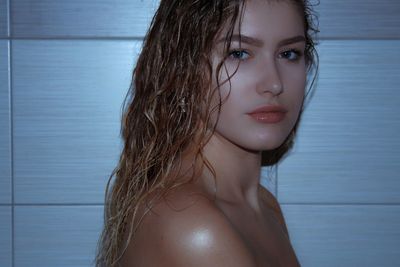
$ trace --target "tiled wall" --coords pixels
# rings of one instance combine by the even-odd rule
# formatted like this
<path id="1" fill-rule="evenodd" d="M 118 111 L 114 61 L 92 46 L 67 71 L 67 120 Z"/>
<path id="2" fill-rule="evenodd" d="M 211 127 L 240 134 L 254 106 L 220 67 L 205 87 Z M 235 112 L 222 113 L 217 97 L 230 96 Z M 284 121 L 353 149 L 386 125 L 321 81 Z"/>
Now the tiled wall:
<path id="1" fill-rule="evenodd" d="M 277 172 L 277 196 L 284 213 L 295 249 L 303 266 L 327 267 L 332 266 L 400 266 L 400 153 L 400 143 L 399 139 L 400 123 L 400 2 L 396 0 L 375 1 L 371 0 L 321 0 L 321 4 L 317 9 L 320 14 L 321 44 L 319 48 L 320 58 L 320 72 L 318 85 L 313 98 L 306 109 L 296 144 L 290 154 L 279 164 Z"/>
<path id="2" fill-rule="evenodd" d="M 101 231 L 104 187 L 109 175 L 116 164 L 121 146 L 119 138 L 119 122 L 122 101 L 129 86 L 133 65 L 140 50 L 141 40 L 159 0 L 122 0 L 118 2 L 102 0 L 60 1 L 39 0 L 0 0 L 0 267 L 44 266 L 91 266 L 98 236 Z M 303 267 L 340 266 L 400 266 L 400 159 L 399 152 L 400 108 L 400 2 L 396 0 L 323 0 L 316 9 L 320 14 L 321 44 L 318 49 L 321 57 L 319 82 L 313 98 L 307 107 L 295 148 L 279 165 L 270 184 L 265 184 L 277 196 L 286 218 L 293 244 Z"/>

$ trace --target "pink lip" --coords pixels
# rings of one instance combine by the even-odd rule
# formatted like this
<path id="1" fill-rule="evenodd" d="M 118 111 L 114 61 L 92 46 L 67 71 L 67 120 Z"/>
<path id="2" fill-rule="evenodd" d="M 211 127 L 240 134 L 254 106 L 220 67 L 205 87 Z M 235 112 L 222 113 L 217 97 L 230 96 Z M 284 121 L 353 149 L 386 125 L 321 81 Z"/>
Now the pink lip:
<path id="1" fill-rule="evenodd" d="M 247 114 L 249 115 L 254 119 L 259 122 L 266 123 L 275 123 L 279 122 L 284 119 L 287 110 L 281 106 L 264 106 L 254 110 Z"/>
<path id="2" fill-rule="evenodd" d="M 258 113 L 277 112 L 281 112 L 286 113 L 287 111 L 284 107 L 280 106 L 274 106 L 270 105 L 272 106 L 263 106 L 252 111 L 247 114 L 251 114 Z"/>

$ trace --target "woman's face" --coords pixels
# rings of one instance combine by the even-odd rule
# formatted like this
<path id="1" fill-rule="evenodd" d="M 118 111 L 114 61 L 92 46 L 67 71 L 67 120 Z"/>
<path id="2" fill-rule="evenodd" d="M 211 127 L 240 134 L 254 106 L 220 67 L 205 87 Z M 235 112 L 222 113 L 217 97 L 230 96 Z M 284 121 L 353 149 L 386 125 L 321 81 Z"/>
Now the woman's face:
<path id="1" fill-rule="evenodd" d="M 288 1 L 249 0 L 246 4 L 241 25 L 241 43 L 239 43 L 238 28 L 238 22 L 234 31 L 229 55 L 221 69 L 220 78 L 220 91 L 222 103 L 221 111 L 214 135 L 224 142 L 232 143 L 247 150 L 258 151 L 274 149 L 282 144 L 295 125 L 303 102 L 306 80 L 306 66 L 304 57 L 305 45 L 305 39 L 303 21 L 295 6 Z M 219 62 L 227 55 L 224 49 L 224 38 L 227 32 L 223 30 L 217 42 L 212 55 L 213 66 L 215 71 Z M 267 106 L 278 106 L 287 111 L 284 113 L 266 113 Z M 217 105 L 219 97 L 216 92 L 213 105 Z M 217 82 L 213 76 L 212 88 L 217 88 Z M 214 123 L 217 111 L 212 117 Z M 229 76 L 232 76 L 229 81 L 225 82 Z"/>

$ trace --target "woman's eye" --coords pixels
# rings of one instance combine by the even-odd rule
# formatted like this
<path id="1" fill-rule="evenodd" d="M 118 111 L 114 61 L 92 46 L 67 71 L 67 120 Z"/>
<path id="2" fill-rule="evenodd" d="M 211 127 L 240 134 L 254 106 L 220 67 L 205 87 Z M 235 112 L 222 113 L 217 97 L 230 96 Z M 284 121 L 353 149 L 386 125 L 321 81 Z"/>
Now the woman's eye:
<path id="1" fill-rule="evenodd" d="M 244 50 L 234 50 L 229 53 L 229 57 L 231 57 L 235 59 L 242 60 L 244 60 L 250 57 L 249 53 Z"/>
<path id="2" fill-rule="evenodd" d="M 290 49 L 292 50 L 285 51 L 281 53 L 279 57 L 281 58 L 285 58 L 289 60 L 290 61 L 295 61 L 299 60 L 302 55 L 302 53 L 298 50 L 294 49 Z"/>

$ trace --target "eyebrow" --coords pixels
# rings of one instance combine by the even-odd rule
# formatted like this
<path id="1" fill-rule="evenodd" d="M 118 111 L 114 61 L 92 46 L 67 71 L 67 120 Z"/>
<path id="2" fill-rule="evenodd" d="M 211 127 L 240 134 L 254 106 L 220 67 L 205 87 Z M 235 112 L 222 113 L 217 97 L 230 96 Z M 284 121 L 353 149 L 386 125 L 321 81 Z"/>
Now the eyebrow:
<path id="1" fill-rule="evenodd" d="M 259 39 L 251 37 L 244 35 L 235 34 L 230 37 L 232 38 L 223 38 L 218 42 L 229 42 L 229 41 L 233 42 L 235 41 L 244 43 L 252 45 L 261 47 L 263 45 L 263 41 Z"/>
<path id="2" fill-rule="evenodd" d="M 233 41 L 231 42 L 235 41 L 244 43 L 260 47 L 264 44 L 262 40 L 248 36 L 244 35 L 235 34 L 234 36 L 233 34 L 230 40 Z M 298 35 L 293 37 L 281 40 L 278 44 L 279 47 L 282 46 L 291 44 L 299 42 L 306 42 L 306 38 L 302 35 Z M 222 38 L 222 39 L 217 42 L 222 42 L 229 41 L 229 38 Z"/>
<path id="3" fill-rule="evenodd" d="M 278 46 L 282 46 L 291 44 L 301 42 L 306 42 L 306 38 L 302 35 L 298 35 L 298 36 L 293 37 L 282 40 L 279 42 Z"/>

